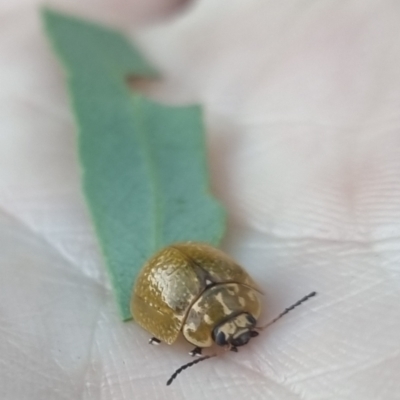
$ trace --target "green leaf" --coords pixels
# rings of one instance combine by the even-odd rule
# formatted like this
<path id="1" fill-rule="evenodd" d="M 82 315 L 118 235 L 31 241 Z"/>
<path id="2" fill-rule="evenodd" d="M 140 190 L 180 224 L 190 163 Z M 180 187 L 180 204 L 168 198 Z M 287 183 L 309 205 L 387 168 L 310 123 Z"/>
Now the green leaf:
<path id="1" fill-rule="evenodd" d="M 79 129 L 78 141 L 80 158 L 82 166 L 84 190 L 106 262 L 122 317 L 126 320 L 130 318 L 129 303 L 133 282 L 144 262 L 158 249 L 173 242 L 190 240 L 207 242 L 217 245 L 223 234 L 225 225 L 225 213 L 221 206 L 210 194 L 202 114 L 199 106 L 171 107 L 159 104 L 129 90 L 126 81 L 128 76 L 153 77 L 157 74 L 121 34 L 97 25 L 45 9 L 43 16 L 48 35 L 67 72 L 69 89 Z"/>

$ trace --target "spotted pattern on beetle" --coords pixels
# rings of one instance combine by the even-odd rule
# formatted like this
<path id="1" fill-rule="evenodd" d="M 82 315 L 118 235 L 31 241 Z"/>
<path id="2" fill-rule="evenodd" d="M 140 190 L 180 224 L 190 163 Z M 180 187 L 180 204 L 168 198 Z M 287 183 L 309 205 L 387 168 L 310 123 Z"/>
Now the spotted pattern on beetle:
<path id="1" fill-rule="evenodd" d="M 182 331 L 185 338 L 191 343 L 200 347 L 209 347 L 213 345 L 212 330 L 217 324 L 231 316 L 246 312 L 250 313 L 257 319 L 261 312 L 261 306 L 257 296 L 253 296 L 253 289 L 243 285 L 237 284 L 219 284 L 206 290 L 192 306 L 186 318 Z M 238 299 L 243 298 L 245 302 L 244 307 Z"/>

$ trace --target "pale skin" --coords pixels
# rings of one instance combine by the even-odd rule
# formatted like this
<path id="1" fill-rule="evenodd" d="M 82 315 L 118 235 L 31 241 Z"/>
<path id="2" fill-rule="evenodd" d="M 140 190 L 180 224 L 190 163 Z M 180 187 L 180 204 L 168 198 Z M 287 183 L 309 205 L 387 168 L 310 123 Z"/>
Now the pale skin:
<path id="1" fill-rule="evenodd" d="M 142 48 L 167 80 L 149 89 L 164 102 L 179 103 L 201 102 L 205 108 L 212 190 L 228 209 L 229 225 L 222 249 L 241 262 L 265 291 L 263 323 L 313 289 L 320 295 L 278 322 L 238 351 L 202 362 L 185 372 L 167 393 L 164 383 L 176 367 L 190 360 L 187 353 L 193 347 L 183 341 L 174 346 L 147 346 L 148 333 L 138 326 L 120 322 L 81 192 L 73 123 L 62 74 L 41 33 L 37 15 L 39 1 L 5 0 L 0 3 L 0 117 L 0 320 L 0 391 L 3 399 L 53 399 L 116 400 L 146 398 L 157 393 L 170 399 L 213 399 L 228 395 L 230 400 L 253 398 L 292 400 L 330 399 L 396 400 L 400 392 L 398 342 L 400 336 L 399 245 L 400 186 L 399 143 L 400 76 L 399 13 L 397 2 L 353 0 L 347 2 L 199 0 L 182 15 L 172 11 L 164 18 L 168 1 L 122 0 L 50 0 L 54 6 L 125 28 L 131 28 Z M 138 29 L 150 21 L 147 32 Z"/>

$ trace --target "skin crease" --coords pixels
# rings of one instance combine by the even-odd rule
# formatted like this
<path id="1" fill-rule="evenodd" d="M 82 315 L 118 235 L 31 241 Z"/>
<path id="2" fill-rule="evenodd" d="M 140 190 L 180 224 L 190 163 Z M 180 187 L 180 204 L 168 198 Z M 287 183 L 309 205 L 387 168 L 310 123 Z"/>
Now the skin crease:
<path id="1" fill-rule="evenodd" d="M 399 369 L 400 305 L 400 169 L 399 146 L 400 74 L 399 3 L 393 0 L 285 0 L 195 0 L 185 9 L 143 20 L 153 7 L 165 11 L 170 0 L 47 0 L 52 6 L 125 29 L 162 74 L 163 83 L 152 87 L 152 95 L 168 104 L 203 104 L 213 191 L 228 210 L 228 229 L 221 248 L 244 266 L 264 292 L 262 325 L 313 289 L 319 295 L 290 313 L 235 354 L 230 352 L 187 369 L 169 388 L 164 383 L 174 370 L 192 359 L 187 354 L 193 347 L 182 339 L 172 345 L 148 346 L 149 333 L 136 324 L 121 322 L 82 193 L 76 145 L 76 130 L 65 84 L 65 75 L 52 54 L 39 21 L 39 0 L 4 0 L 0 2 L 0 398 L 4 400 L 101 400 L 152 399 L 307 400 L 398 400 L 400 391 Z"/>

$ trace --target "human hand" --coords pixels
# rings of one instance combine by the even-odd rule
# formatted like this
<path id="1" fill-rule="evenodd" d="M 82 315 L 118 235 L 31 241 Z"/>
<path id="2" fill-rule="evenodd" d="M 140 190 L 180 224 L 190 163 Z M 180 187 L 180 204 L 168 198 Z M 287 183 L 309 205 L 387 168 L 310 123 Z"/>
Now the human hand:
<path id="1" fill-rule="evenodd" d="M 66 96 L 62 73 L 41 31 L 36 1 L 1 4 L 0 64 L 1 99 L 0 172 L 0 397 L 6 400 L 79 399 L 218 399 L 334 399 L 393 400 L 399 395 L 400 278 L 399 259 L 400 125 L 400 46 L 399 9 L 388 0 L 375 4 L 358 0 L 341 3 L 326 1 L 311 2 L 199 1 L 168 20 L 143 28 L 148 17 L 158 10 L 159 2 L 110 1 L 81 3 L 60 0 L 52 4 L 66 6 L 83 15 L 122 26 L 130 26 L 143 51 L 165 77 L 163 83 L 146 88 L 151 95 L 168 102 L 201 102 L 205 108 L 213 190 L 229 212 L 229 228 L 222 248 L 240 262 L 265 290 L 265 322 L 314 289 L 319 295 L 285 317 L 237 353 L 209 360 L 184 372 L 169 388 L 164 384 L 174 370 L 189 360 L 190 346 L 147 346 L 148 334 L 137 325 L 120 321 L 80 188 L 73 119 Z M 164 5 L 157 17 L 168 10 Z"/>

